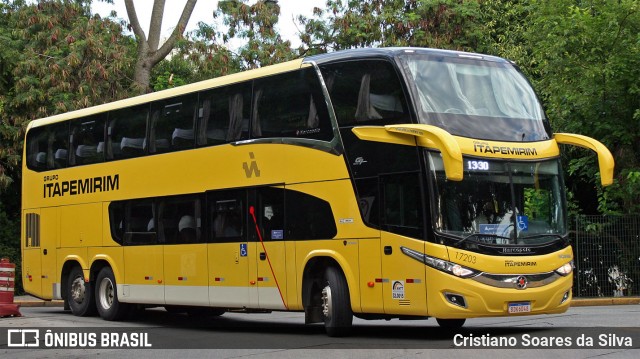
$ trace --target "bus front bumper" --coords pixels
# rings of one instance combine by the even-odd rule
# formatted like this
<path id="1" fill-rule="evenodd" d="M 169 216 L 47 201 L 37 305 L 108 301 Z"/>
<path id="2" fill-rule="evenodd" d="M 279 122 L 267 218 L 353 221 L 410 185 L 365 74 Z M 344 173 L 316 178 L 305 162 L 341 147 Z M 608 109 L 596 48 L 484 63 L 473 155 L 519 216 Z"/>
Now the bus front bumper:
<path id="1" fill-rule="evenodd" d="M 429 287 L 427 301 L 429 316 L 446 319 L 457 319 L 479 317 L 513 316 L 563 313 L 569 308 L 571 300 L 572 275 L 556 277 L 551 283 L 531 288 L 518 289 L 514 285 L 507 289 L 503 283 L 501 287 L 491 285 L 469 278 L 461 278 L 427 267 L 427 282 Z"/>

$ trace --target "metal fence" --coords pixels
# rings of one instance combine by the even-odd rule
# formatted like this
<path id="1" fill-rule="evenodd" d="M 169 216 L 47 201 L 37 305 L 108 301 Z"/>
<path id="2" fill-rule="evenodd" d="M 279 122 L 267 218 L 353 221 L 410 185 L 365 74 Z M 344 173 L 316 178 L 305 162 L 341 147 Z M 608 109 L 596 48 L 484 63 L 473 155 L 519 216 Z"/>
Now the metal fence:
<path id="1" fill-rule="evenodd" d="M 636 296 L 640 295 L 640 215 L 610 216 L 591 216 L 581 215 L 573 218 L 571 232 L 575 261 L 573 296 L 578 297 L 609 297 Z"/>

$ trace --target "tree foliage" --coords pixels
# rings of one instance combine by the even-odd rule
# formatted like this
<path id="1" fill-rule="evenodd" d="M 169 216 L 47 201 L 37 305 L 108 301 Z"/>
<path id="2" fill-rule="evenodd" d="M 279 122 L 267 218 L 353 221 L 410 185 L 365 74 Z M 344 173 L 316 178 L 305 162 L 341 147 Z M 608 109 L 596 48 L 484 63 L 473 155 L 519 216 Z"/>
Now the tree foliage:
<path id="1" fill-rule="evenodd" d="M 250 5 L 247 0 L 224 0 L 219 2 L 218 9 L 213 17 L 222 18 L 224 24 L 227 28 L 227 33 L 219 35 L 224 43 L 229 43 L 235 39 L 243 43 L 238 49 L 238 55 L 244 69 L 250 69 L 291 60 L 297 56 L 291 47 L 291 42 L 282 38 L 275 28 L 279 20 L 280 8 L 276 1 L 266 1 L 260 0 Z"/>
<path id="2" fill-rule="evenodd" d="M 581 133 L 600 140 L 613 152 L 616 162 L 616 184 L 603 190 L 597 183 L 595 156 L 587 150 L 564 148 L 569 151 L 568 164 L 571 183 L 575 192 L 585 187 L 589 191 L 600 190 L 599 207 L 601 212 L 638 212 L 640 208 L 640 184 L 638 177 L 640 170 L 640 67 L 640 2 L 633 0 L 623 0 L 614 2 L 603 0 L 584 1 L 564 0 L 552 1 L 532 0 L 530 5 L 536 9 L 528 18 L 525 38 L 532 47 L 531 53 L 535 66 L 532 70 L 536 86 L 543 100 L 555 131 Z"/>

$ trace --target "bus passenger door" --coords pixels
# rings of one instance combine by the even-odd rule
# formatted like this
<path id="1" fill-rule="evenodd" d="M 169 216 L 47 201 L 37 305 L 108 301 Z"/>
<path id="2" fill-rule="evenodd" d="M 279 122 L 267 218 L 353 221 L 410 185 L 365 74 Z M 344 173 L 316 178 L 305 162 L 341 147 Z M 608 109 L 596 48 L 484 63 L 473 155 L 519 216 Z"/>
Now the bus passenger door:
<path id="1" fill-rule="evenodd" d="M 22 278 L 25 291 L 30 294 L 42 297 L 41 286 L 41 264 L 40 225 L 40 209 L 24 210 L 23 222 L 24 227 L 22 231 L 24 235 L 22 239 Z"/>
<path id="2" fill-rule="evenodd" d="M 284 188 L 264 187 L 255 190 L 249 207 L 250 219 L 249 228 L 250 238 L 255 238 L 257 250 L 257 271 L 255 279 L 258 290 L 258 300 L 259 308 L 266 309 L 287 309 L 286 298 L 286 265 L 285 234 L 284 227 L 285 223 L 284 212 Z"/>
<path id="3" fill-rule="evenodd" d="M 251 262 L 255 263 L 256 259 L 255 245 L 251 246 L 247 239 L 248 217 L 247 190 L 222 190 L 207 193 L 207 216 L 208 226 L 207 241 L 209 288 L 209 304 L 214 307 L 235 308 L 253 307 L 251 298 L 257 298 L 257 289 L 255 283 L 251 284 L 249 273 Z"/>
<path id="4" fill-rule="evenodd" d="M 425 265 L 403 253 L 402 247 L 424 254 L 425 246 L 423 239 L 422 204 L 418 174 L 412 173 L 381 176 L 381 192 L 383 203 L 381 211 L 381 245 L 384 309 L 385 313 L 390 314 L 425 316 L 427 312 L 426 298 Z"/>
<path id="5" fill-rule="evenodd" d="M 158 229 L 159 241 L 164 244 L 164 258 L 165 300 L 166 304 L 208 306 L 209 302 L 208 277 L 208 263 L 207 246 L 204 240 L 205 236 L 203 232 L 203 196 L 195 195 L 168 197 L 161 199 L 158 204 Z"/>

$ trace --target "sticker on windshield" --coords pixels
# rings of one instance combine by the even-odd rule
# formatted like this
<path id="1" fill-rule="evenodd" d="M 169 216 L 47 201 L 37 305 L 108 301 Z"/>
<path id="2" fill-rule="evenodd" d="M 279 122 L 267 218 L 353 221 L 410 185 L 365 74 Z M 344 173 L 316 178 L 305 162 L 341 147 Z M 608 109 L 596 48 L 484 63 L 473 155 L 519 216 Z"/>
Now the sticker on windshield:
<path id="1" fill-rule="evenodd" d="M 480 224 L 479 227 L 479 231 L 481 234 L 485 234 L 494 235 L 497 233 L 498 225 L 499 224 Z"/>
<path id="2" fill-rule="evenodd" d="M 528 216 L 524 215 L 518 215 L 517 218 L 518 229 L 521 231 L 527 231 L 528 229 Z"/>

